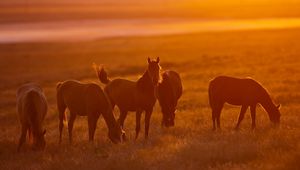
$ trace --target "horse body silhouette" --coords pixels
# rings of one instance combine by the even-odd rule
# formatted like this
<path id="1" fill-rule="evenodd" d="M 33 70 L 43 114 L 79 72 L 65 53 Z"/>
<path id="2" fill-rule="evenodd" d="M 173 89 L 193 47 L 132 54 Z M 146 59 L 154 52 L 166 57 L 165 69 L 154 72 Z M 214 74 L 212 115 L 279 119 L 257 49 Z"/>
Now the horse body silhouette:
<path id="1" fill-rule="evenodd" d="M 43 128 L 43 121 L 47 113 L 47 107 L 48 109 L 46 98 L 40 86 L 31 82 L 20 87 L 17 92 L 17 111 L 19 115 L 21 126 L 21 135 L 18 146 L 17 150 L 20 151 L 21 146 L 22 146 L 26 139 L 27 132 L 31 141 L 33 138 L 33 149 L 37 150 L 38 149 L 44 149 L 46 144 L 44 137 L 46 131 Z"/>
<path id="2" fill-rule="evenodd" d="M 70 112 L 70 117 L 68 123 L 69 139 L 72 143 L 72 132 L 73 126 L 76 116 L 87 116 L 88 120 L 89 134 L 89 140 L 92 141 L 94 140 L 94 135 L 98 119 L 101 114 L 105 121 L 109 131 L 108 135 L 110 139 L 113 143 L 117 143 L 122 141 L 121 137 L 124 133 L 119 125 L 116 121 L 114 117 L 110 103 L 103 91 L 97 84 L 91 83 L 87 83 L 85 84 L 78 81 L 68 80 L 64 82 L 58 83 L 57 88 L 57 105 L 59 113 L 59 128 L 60 136 L 59 141 L 61 142 L 62 139 L 63 121 L 66 121 L 66 115 L 65 111 L 67 107 Z"/>
<path id="3" fill-rule="evenodd" d="M 216 122 L 219 129 L 220 127 L 220 117 L 221 111 L 225 102 L 234 105 L 238 105 L 242 106 L 237 124 L 235 129 L 238 129 L 240 124 L 244 117 L 244 115 L 248 107 L 250 106 L 252 122 L 252 128 L 253 130 L 256 126 L 255 120 L 256 116 L 256 107 L 259 102 L 268 114 L 271 121 L 276 124 L 280 124 L 280 114 L 279 110 L 280 104 L 279 106 L 275 106 L 271 99 L 271 98 L 266 89 L 262 87 L 263 86 L 253 79 L 247 78 L 242 79 L 224 76 L 220 76 L 215 78 L 210 82 L 209 87 L 209 101 L 212 111 L 213 129 L 216 129 Z"/>
<path id="4" fill-rule="evenodd" d="M 170 126 L 174 126 L 174 122 L 176 109 L 177 103 L 182 94 L 182 85 L 181 80 L 179 74 L 174 71 L 165 71 L 162 75 L 162 80 L 159 84 L 157 90 L 157 95 L 159 103 L 161 107 L 161 110 L 163 115 L 162 122 L 162 126 L 168 127 Z"/>
<path id="5" fill-rule="evenodd" d="M 107 84 L 104 89 L 110 100 L 113 108 L 116 104 L 120 110 L 120 114 L 119 121 L 121 126 L 124 127 L 124 122 L 126 118 L 128 111 L 136 111 L 136 137 L 137 139 L 140 129 L 140 121 L 142 112 L 145 111 L 145 138 L 148 137 L 150 121 L 151 115 L 156 101 L 155 92 L 155 88 L 158 84 L 160 73 L 159 59 L 152 61 L 148 57 L 148 67 L 141 78 L 139 78 L 137 82 L 135 82 L 123 79 L 115 79 L 111 81 L 107 78 L 107 74 L 103 68 L 96 68 L 98 75 L 99 80 L 103 83 Z"/>

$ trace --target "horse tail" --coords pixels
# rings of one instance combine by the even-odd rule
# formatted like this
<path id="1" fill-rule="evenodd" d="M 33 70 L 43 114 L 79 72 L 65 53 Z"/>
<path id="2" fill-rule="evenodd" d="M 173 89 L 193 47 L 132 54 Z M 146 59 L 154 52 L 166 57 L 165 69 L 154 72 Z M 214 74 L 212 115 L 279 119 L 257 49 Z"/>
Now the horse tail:
<path id="1" fill-rule="evenodd" d="M 110 80 L 107 75 L 107 72 L 103 69 L 105 68 L 101 66 L 97 66 L 96 64 L 93 64 L 93 66 L 95 70 L 100 81 L 104 84 L 108 84 L 110 81 Z"/>
<path id="2" fill-rule="evenodd" d="M 59 114 L 59 120 L 61 125 L 63 124 L 67 124 L 67 117 L 65 112 L 66 106 L 65 102 L 64 101 L 62 92 L 61 88 L 63 83 L 62 82 L 58 82 L 60 83 L 57 83 L 56 87 L 57 91 L 57 106 Z"/>

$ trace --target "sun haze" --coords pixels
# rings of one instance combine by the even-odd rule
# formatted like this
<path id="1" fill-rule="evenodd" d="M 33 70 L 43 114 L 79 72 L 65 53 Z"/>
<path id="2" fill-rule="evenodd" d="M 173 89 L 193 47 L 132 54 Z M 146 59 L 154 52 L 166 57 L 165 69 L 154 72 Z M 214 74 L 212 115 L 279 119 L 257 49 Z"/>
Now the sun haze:
<path id="1" fill-rule="evenodd" d="M 154 0 L 150 1 L 128 0 L 0 0 L 0 165 L 0 169 L 178 169 L 210 169 L 214 170 L 241 169 L 299 169 L 300 109 L 300 0 Z"/>

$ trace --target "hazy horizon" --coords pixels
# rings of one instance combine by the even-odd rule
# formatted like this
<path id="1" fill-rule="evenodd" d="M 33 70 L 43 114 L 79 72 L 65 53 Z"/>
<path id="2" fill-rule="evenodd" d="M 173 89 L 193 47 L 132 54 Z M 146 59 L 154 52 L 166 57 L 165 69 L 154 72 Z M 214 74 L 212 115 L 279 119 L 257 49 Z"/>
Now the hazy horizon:
<path id="1" fill-rule="evenodd" d="M 292 0 L 278 0 L 274 1 L 268 0 L 242 0 L 244 1 L 234 0 L 225 1 L 219 0 L 190 0 L 186 1 L 182 0 L 158 0 L 150 1 L 126 0 L 122 1 L 114 0 L 90 0 L 86 1 L 82 0 L 61 0 L 43 0 L 45 1 L 31 0 L 24 1 L 18 0 L 2 0 L 0 3 L 0 23 L 19 22 L 32 22 L 37 21 L 60 20 L 99 19 L 113 19 L 111 18 L 122 19 L 151 18 L 179 18 L 218 19 L 229 19 L 252 18 L 289 18 L 300 17 L 300 1 Z"/>

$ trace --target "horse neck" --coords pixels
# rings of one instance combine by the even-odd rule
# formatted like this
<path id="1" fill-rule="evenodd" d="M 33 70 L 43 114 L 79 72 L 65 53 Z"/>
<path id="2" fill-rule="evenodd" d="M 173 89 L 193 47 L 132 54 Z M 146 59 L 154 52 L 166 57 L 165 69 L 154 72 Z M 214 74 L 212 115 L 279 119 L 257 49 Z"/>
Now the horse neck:
<path id="1" fill-rule="evenodd" d="M 102 113 L 104 114 L 102 114 L 107 126 L 109 130 L 112 130 L 117 127 L 117 123 L 115 118 L 111 109 L 109 109 L 105 112 Z"/>
<path id="2" fill-rule="evenodd" d="M 152 83 L 151 79 L 148 73 L 148 70 L 146 70 L 142 77 L 137 81 L 137 87 L 140 89 L 138 90 L 149 91 L 153 92 L 154 88 L 153 84 Z"/>
<path id="3" fill-rule="evenodd" d="M 265 91 L 262 96 L 261 99 L 261 104 L 265 110 L 266 110 L 270 117 L 270 113 L 271 115 L 276 107 L 272 101 L 271 98 L 267 92 Z"/>

